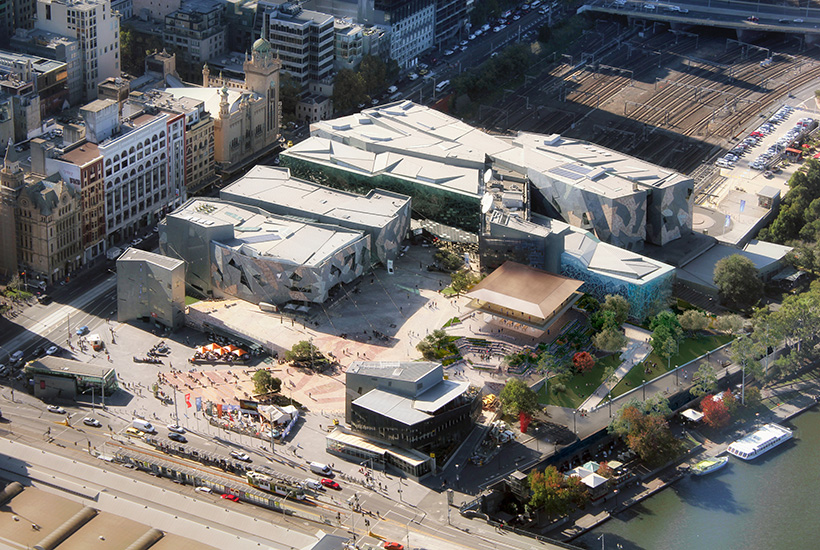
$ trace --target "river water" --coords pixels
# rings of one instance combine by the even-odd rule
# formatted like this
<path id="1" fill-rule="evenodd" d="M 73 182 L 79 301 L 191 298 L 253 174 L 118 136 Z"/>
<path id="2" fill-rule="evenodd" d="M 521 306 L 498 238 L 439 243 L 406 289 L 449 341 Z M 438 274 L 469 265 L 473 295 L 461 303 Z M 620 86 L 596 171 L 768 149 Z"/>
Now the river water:
<path id="1" fill-rule="evenodd" d="M 820 453 L 820 412 L 814 407 L 784 425 L 796 429 L 794 439 L 777 447 L 752 462 L 745 462 L 732 456 L 728 465 L 714 474 L 701 477 L 686 477 L 676 484 L 613 518 L 598 529 L 576 540 L 579 546 L 593 549 L 602 548 L 631 550 L 791 550 L 820 548 L 820 534 L 817 527 L 817 519 L 820 515 L 820 475 L 817 464 Z"/>

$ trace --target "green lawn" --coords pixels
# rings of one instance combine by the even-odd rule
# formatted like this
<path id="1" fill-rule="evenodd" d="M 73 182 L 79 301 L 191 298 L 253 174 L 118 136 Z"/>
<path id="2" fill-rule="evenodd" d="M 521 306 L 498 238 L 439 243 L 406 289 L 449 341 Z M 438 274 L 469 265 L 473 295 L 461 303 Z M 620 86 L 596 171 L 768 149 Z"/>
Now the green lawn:
<path id="1" fill-rule="evenodd" d="M 189 306 L 200 301 L 200 299 L 198 298 L 186 295 L 185 298 L 185 306 Z"/>
<path id="2" fill-rule="evenodd" d="M 553 383 L 549 382 L 541 388 L 538 394 L 539 403 L 543 405 L 552 405 L 575 409 L 595 391 L 604 381 L 604 373 L 609 366 L 620 364 L 619 354 L 613 354 L 597 361 L 594 367 L 588 372 L 573 376 L 566 385 L 566 392 L 553 392 Z"/>
<path id="3" fill-rule="evenodd" d="M 681 342 L 678 354 L 672 356 L 668 363 L 672 370 L 677 366 L 684 364 L 732 340 L 734 336 L 721 334 L 709 334 L 686 339 Z M 652 352 L 646 361 L 654 362 L 656 366 L 649 369 L 647 374 L 644 369 L 644 364 L 636 365 L 618 384 L 612 391 L 612 396 L 617 397 L 635 388 L 640 387 L 644 380 L 651 380 L 667 372 L 667 360 Z"/>

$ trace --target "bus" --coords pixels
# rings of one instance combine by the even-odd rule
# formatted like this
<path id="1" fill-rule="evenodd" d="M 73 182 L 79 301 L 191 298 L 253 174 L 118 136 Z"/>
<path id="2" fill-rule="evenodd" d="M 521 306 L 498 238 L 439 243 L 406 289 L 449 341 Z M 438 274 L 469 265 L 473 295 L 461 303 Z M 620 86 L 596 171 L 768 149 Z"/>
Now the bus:
<path id="1" fill-rule="evenodd" d="M 438 91 L 439 93 L 449 86 L 450 82 L 449 80 L 445 80 L 443 81 L 438 83 L 435 88 L 437 93 Z"/>

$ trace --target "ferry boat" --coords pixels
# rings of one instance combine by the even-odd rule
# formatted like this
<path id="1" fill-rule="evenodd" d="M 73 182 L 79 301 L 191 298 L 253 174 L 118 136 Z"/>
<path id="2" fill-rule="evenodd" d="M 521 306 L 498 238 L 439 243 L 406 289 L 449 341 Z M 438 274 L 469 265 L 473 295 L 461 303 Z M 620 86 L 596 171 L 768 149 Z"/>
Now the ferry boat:
<path id="1" fill-rule="evenodd" d="M 767 424 L 750 434 L 732 443 L 727 450 L 732 455 L 745 460 L 751 460 L 759 456 L 793 437 L 792 430 L 776 424 Z"/>
<path id="2" fill-rule="evenodd" d="M 716 457 L 700 461 L 691 467 L 691 471 L 694 475 L 699 476 L 705 475 L 713 472 L 725 466 L 729 460 L 727 456 Z"/>

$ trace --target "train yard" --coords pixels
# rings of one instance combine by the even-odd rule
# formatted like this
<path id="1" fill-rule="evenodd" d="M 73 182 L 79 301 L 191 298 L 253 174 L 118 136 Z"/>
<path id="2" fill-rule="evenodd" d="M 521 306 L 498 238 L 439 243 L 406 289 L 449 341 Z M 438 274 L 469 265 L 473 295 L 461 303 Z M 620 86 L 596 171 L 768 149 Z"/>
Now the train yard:
<path id="1" fill-rule="evenodd" d="M 807 50 L 795 36 L 763 35 L 753 44 L 736 40 L 733 33 L 718 34 L 713 29 L 701 33 L 669 29 L 664 23 L 628 28 L 616 22 L 597 20 L 593 30 L 586 31 L 581 43 L 584 50 L 565 55 L 531 69 L 523 85 L 516 90 L 505 90 L 505 97 L 494 106 L 480 108 L 477 124 L 491 130 L 514 130 L 563 135 L 588 140 L 688 174 L 711 171 L 711 164 L 703 163 L 721 151 L 731 149 L 733 140 L 742 135 L 749 125 L 757 125 L 758 115 L 775 111 L 784 97 L 820 77 L 820 63 L 811 57 L 814 47 Z"/>

